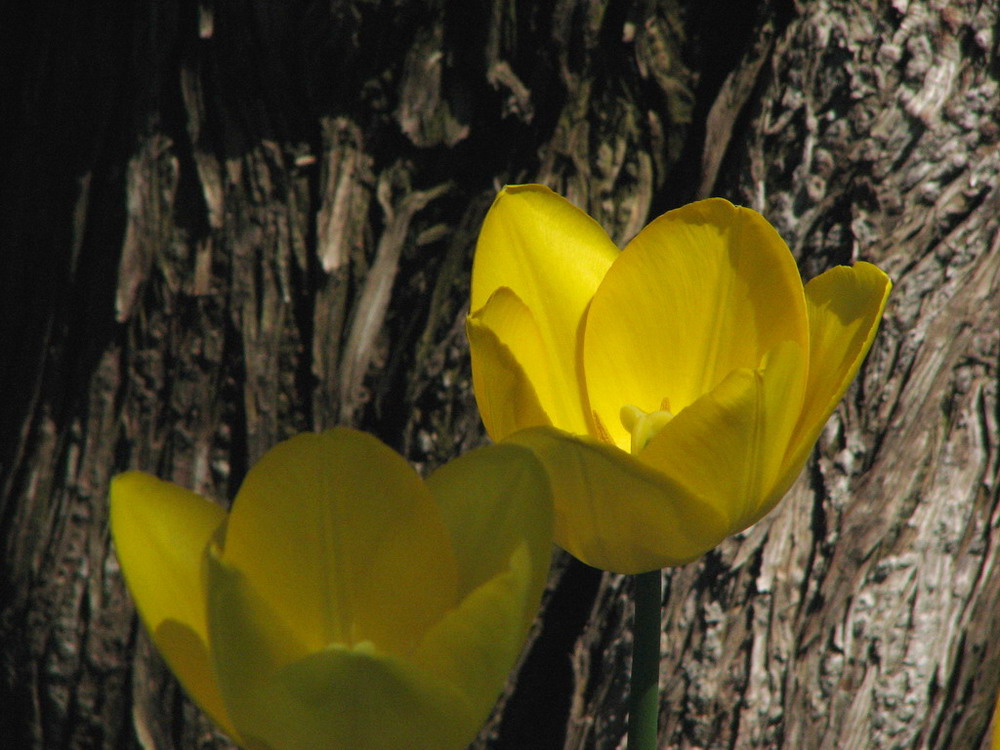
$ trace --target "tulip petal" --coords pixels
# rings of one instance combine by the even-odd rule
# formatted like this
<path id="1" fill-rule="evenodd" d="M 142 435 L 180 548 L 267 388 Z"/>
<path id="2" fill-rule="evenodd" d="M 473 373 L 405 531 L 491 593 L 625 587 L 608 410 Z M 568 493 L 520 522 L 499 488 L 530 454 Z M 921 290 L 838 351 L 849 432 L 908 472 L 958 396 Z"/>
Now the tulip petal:
<path id="1" fill-rule="evenodd" d="M 553 516 L 551 494 L 545 470 L 530 450 L 516 445 L 506 444 L 477 449 L 441 467 L 426 481 L 442 507 L 451 535 L 461 575 L 463 602 L 432 629 L 414 656 L 415 662 L 448 679 L 470 699 L 483 718 L 488 714 L 520 653 L 546 583 L 551 556 Z"/>
<path id="2" fill-rule="evenodd" d="M 506 444 L 485 447 L 469 452 L 437 469 L 426 481 L 439 505 L 449 530 L 460 573 L 460 596 L 465 595 L 507 569 L 510 557 L 515 550 L 526 544 L 536 573 L 533 586 L 540 593 L 546 581 L 551 552 L 553 516 L 551 492 L 545 469 L 531 451 L 517 445 Z"/>
<path id="3" fill-rule="evenodd" d="M 360 642 L 351 647 L 334 643 L 311 654 L 296 637 L 291 619 L 296 613 L 278 613 L 261 598 L 244 575 L 211 552 L 206 560 L 209 584 L 209 616 L 217 674 L 229 707 L 247 748 L 279 748 L 283 750 L 422 748 L 462 748 L 471 739 L 483 717 L 473 717 L 466 701 L 449 683 L 405 664 L 380 651 L 370 642 Z"/>
<path id="4" fill-rule="evenodd" d="M 226 517 L 223 509 L 202 497 L 176 485 L 139 472 L 129 472 L 116 477 L 111 484 L 111 528 L 121 566 L 141 617 L 155 644 L 174 673 L 197 704 L 231 735 L 236 736 L 223 703 L 209 660 L 202 564 L 203 550 Z"/>
<path id="5" fill-rule="evenodd" d="M 800 275 L 788 247 L 769 223 L 753 210 L 736 207 L 722 199 L 707 199 L 667 213 L 644 228 L 625 248 L 597 290 L 587 316 L 583 352 L 588 402 L 616 444 L 627 451 L 631 437 L 618 419 L 621 407 L 632 404 L 647 413 L 662 409 L 665 400 L 675 415 L 717 386 L 733 369 L 758 367 L 763 356 L 783 340 L 795 341 L 805 352 L 808 340 L 806 312 Z"/>
<path id="6" fill-rule="evenodd" d="M 243 572 L 261 597 L 273 610 L 295 618 L 288 623 L 311 652 L 335 642 L 348 645 L 371 640 L 383 651 L 404 654 L 418 642 L 426 629 L 457 603 L 457 565 L 440 511 L 426 486 L 402 457 L 370 435 L 340 427 L 321 434 L 302 434 L 274 447 L 250 471 L 234 503 L 227 527 L 223 560 Z"/>
<path id="7" fill-rule="evenodd" d="M 473 739 L 486 714 L 472 713 L 465 698 L 445 682 L 361 644 L 352 650 L 341 646 L 332 646 L 289 665 L 262 687 L 261 694 L 269 709 L 255 719 L 253 738 L 262 745 L 282 750 L 329 750 L 336 748 L 355 750 L 463 750 Z"/>
<path id="8" fill-rule="evenodd" d="M 875 338 L 892 285 L 888 276 L 874 265 L 859 261 L 853 267 L 838 266 L 811 280 L 805 288 L 810 329 L 810 347 L 809 376 L 804 406 L 788 453 L 785 476 L 779 484 L 786 490 L 797 477 L 826 422 L 855 377 Z"/>
<path id="9" fill-rule="evenodd" d="M 549 558 L 541 566 L 535 558 L 537 552 L 525 542 L 518 546 L 509 557 L 506 568 L 471 592 L 456 609 L 451 611 L 429 631 L 424 641 L 413 655 L 413 663 L 445 680 L 469 701 L 470 710 L 479 716 L 479 724 L 485 720 L 501 692 L 506 681 L 524 646 L 526 634 L 539 606 L 545 581 L 539 573 L 547 572 Z"/>
<path id="10" fill-rule="evenodd" d="M 277 611 L 264 600 L 240 571 L 224 562 L 216 544 L 210 544 L 204 557 L 207 594 L 207 617 L 212 645 L 211 657 L 219 686 L 233 723 L 240 728 L 240 735 L 245 744 L 253 747 L 253 735 L 259 735 L 259 724 L 280 710 L 267 693 L 267 687 L 275 674 L 285 666 L 308 656 L 308 650 L 299 638 L 289 619 L 298 614 L 293 610 Z"/>
<path id="11" fill-rule="evenodd" d="M 521 428 L 551 423 L 540 403 L 536 386 L 545 387 L 550 395 L 554 385 L 538 330 L 529 310 L 509 288 L 502 287 L 492 295 L 484 308 L 467 319 L 466 326 L 471 351 L 473 384 L 478 407 L 488 434 L 497 442 Z"/>
<path id="12" fill-rule="evenodd" d="M 729 521 L 728 533 L 742 530 L 762 514 L 762 505 L 771 499 L 773 489 L 782 471 L 785 452 L 799 413 L 805 384 L 804 353 L 796 343 L 786 340 L 766 356 L 762 367 L 757 369 L 741 368 L 733 372 L 714 389 L 676 416 L 648 444 L 637 458 L 673 478 L 696 495 L 712 503 Z"/>
<path id="13" fill-rule="evenodd" d="M 223 693 L 237 723 L 244 726 L 238 705 L 245 685 L 266 680 L 286 665 L 308 655 L 310 648 L 299 636 L 295 621 L 300 613 L 294 609 L 277 610 L 262 596 L 248 576 L 225 560 L 225 554 L 217 544 L 210 544 L 205 553 L 205 570 L 207 594 L 207 620 L 212 642 L 212 656 Z"/>
<path id="14" fill-rule="evenodd" d="M 555 506 L 555 541 L 579 560 L 592 566 L 621 573 L 638 573 L 691 561 L 717 544 L 729 530 L 728 520 L 712 504 L 692 493 L 675 480 L 652 469 L 627 453 L 591 438 L 574 436 L 550 427 L 539 427 L 517 433 L 510 440 L 532 449 L 545 465 L 552 486 Z"/>
<path id="15" fill-rule="evenodd" d="M 578 345 L 585 310 L 608 268 L 620 253 L 606 233 L 593 219 L 542 185 L 506 186 L 499 194 L 485 219 L 476 248 L 472 277 L 471 309 L 474 313 L 484 306 L 496 290 L 502 287 L 509 287 L 533 314 L 545 349 L 553 361 L 552 382 L 567 393 L 566 408 L 552 409 L 553 405 L 542 402 L 553 423 L 569 431 L 586 432 L 589 418 L 581 407 L 583 390 L 579 369 Z"/>

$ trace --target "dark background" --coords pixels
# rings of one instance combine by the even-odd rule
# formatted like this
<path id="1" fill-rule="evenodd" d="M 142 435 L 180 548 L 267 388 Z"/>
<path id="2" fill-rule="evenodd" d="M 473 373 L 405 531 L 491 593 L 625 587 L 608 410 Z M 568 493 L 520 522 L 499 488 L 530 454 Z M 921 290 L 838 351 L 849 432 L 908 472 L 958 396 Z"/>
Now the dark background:
<path id="1" fill-rule="evenodd" d="M 11 748 L 218 748 L 226 745 L 175 685 L 135 620 L 107 533 L 107 481 L 124 468 L 142 468 L 228 503 L 249 466 L 270 446 L 295 432 L 349 423 L 373 432 L 426 470 L 485 440 L 472 399 L 463 324 L 474 235 L 497 188 L 507 182 L 543 181 L 592 213 L 620 243 L 665 209 L 712 193 L 761 210 L 785 236 L 807 278 L 834 264 L 865 258 L 882 266 L 897 283 L 883 326 L 862 374 L 832 419 L 806 471 L 775 515 L 696 563 L 665 575 L 661 737 L 664 747 L 966 748 L 982 745 L 1000 678 L 998 542 L 998 374 L 1000 243 L 997 6 L 985 1 L 683 3 L 678 0 L 434 1 L 99 0 L 91 3 L 4 3 L 0 175 L 0 738 Z M 560 558 L 532 646 L 477 748 L 617 748 L 624 731 L 630 583 Z"/>

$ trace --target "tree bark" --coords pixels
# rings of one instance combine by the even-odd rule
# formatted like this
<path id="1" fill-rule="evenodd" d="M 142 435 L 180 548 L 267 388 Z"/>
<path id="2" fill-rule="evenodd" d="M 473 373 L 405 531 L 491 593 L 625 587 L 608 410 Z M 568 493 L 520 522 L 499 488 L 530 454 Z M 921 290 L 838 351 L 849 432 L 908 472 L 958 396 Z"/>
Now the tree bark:
<path id="1" fill-rule="evenodd" d="M 230 746 L 178 689 L 135 619 L 107 531 L 107 482 L 122 469 L 143 468 L 228 504 L 249 466 L 274 443 L 297 432 L 347 424 L 370 430 L 426 471 L 485 440 L 472 396 L 463 322 L 475 232 L 498 186 L 506 182 L 545 181 L 592 214 L 622 243 L 666 208 L 711 193 L 760 209 L 788 241 L 807 279 L 836 263 L 872 260 L 897 284 L 867 365 L 833 416 L 803 476 L 773 515 L 696 563 L 665 573 L 662 747 L 969 748 L 982 746 L 1000 679 L 1000 612 L 997 365 L 1000 358 L 1000 129 L 997 125 L 1000 11 L 991 3 L 922 0 L 729 3 L 439 0 L 268 3 L 251 0 L 96 2 L 83 6 L 47 0 L 10 11 L 4 46 L 18 62 L 5 84 L 16 133 L 3 154 L 0 394 L 0 737 L 16 748 L 221 748 Z M 630 645 L 629 580 L 589 569 L 559 554 L 531 645 L 476 748 L 615 748 L 623 744 Z"/>

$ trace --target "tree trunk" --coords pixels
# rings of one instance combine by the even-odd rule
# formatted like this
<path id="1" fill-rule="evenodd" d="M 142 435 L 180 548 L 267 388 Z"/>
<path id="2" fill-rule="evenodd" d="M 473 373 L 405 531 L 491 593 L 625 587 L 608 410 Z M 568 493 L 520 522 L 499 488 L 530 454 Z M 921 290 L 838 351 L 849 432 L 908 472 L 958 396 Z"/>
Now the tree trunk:
<path id="1" fill-rule="evenodd" d="M 229 744 L 183 696 L 135 620 L 107 531 L 107 486 L 112 475 L 130 467 L 147 470 L 228 503 L 250 465 L 272 444 L 296 432 L 350 423 L 375 433 L 425 471 L 485 440 L 472 397 L 463 323 L 474 236 L 497 187 L 505 182 L 544 181 L 590 212 L 621 242 L 666 208 L 711 193 L 760 209 L 786 238 L 807 278 L 837 263 L 871 259 L 897 283 L 868 363 L 830 422 L 806 471 L 773 515 L 692 565 L 665 573 L 662 747 L 973 748 L 982 746 L 1000 679 L 1000 611 L 997 364 L 1000 359 L 999 12 L 994 3 L 937 0 L 763 2 L 430 0 L 265 3 L 257 0 L 65 3 L 43 0 L 5 13 L 5 48 L 18 63 L 4 84 L 16 135 L 2 156 L 0 311 L 0 436 L 0 738 L 15 748 L 224 748 Z M 596 572 L 559 554 L 533 643 L 476 745 L 480 748 L 616 748 L 623 743 L 629 657 L 629 580 Z"/>
<path id="2" fill-rule="evenodd" d="M 1000 678 L 1000 561 L 998 557 L 998 333 L 1000 329 L 1000 154 L 998 150 L 997 7 L 970 3 L 810 2 L 788 16 L 777 8 L 763 16 L 742 60 L 727 77 L 707 116 L 700 186 L 763 211 L 786 238 L 807 278 L 834 264 L 866 259 L 881 265 L 896 282 L 884 323 L 863 372 L 831 419 L 806 470 L 775 514 L 694 564 L 665 574 L 662 740 L 666 747 L 973 748 L 982 745 Z M 607 575 L 575 657 L 578 692 L 567 747 L 612 747 L 624 717 L 606 711 L 628 661 L 628 581 Z"/>

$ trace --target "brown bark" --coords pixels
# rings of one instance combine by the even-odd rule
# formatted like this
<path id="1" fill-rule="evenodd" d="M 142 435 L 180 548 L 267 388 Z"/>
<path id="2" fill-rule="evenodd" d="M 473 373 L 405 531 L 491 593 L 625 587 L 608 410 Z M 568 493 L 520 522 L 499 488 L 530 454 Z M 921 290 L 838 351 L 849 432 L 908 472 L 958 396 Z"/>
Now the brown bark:
<path id="1" fill-rule="evenodd" d="M 273 443 L 298 431 L 351 423 L 374 432 L 426 470 L 484 440 L 471 392 L 463 320 L 474 235 L 498 184 L 538 179 L 569 195 L 622 241 L 670 205 L 710 192 L 762 209 L 787 238 L 806 276 L 859 257 L 882 265 L 898 285 L 868 365 L 831 421 L 805 474 L 773 517 L 694 564 L 666 574 L 662 742 L 670 747 L 978 747 L 1000 677 L 1000 646 L 988 636 L 998 626 L 997 379 L 1000 274 L 997 8 L 984 2 L 764 2 L 754 9 L 723 3 L 554 1 L 267 3 L 250 0 L 66 4 L 49 1 L 10 14 L 8 47 L 20 64 L 8 79 L 17 134 L 3 158 L 0 323 L 4 345 L 0 415 L 0 737 L 16 748 L 226 747 L 226 742 L 184 698 L 134 619 L 107 532 L 107 481 L 124 468 L 145 469 L 227 502 L 250 465 Z M 629 653 L 627 583 L 560 558 L 533 646 L 477 746 L 499 748 L 615 748 L 621 740 Z"/>

